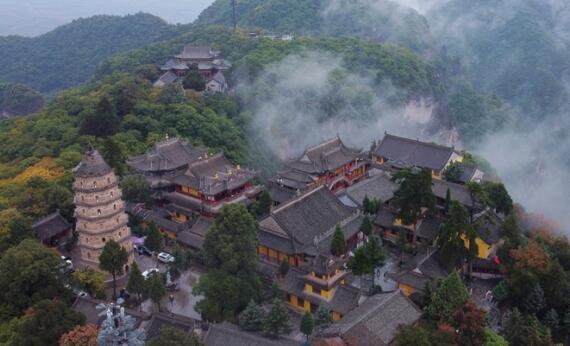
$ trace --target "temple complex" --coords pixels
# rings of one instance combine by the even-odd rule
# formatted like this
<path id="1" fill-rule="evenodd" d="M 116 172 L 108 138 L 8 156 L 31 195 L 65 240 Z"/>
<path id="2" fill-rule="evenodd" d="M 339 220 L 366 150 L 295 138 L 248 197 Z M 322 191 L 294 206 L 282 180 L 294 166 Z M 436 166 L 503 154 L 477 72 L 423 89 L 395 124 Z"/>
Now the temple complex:
<path id="1" fill-rule="evenodd" d="M 273 200 L 279 204 L 284 202 L 299 194 L 323 185 L 327 186 L 330 190 L 337 191 L 349 186 L 365 177 L 369 165 L 366 161 L 361 149 L 348 148 L 338 136 L 317 145 L 306 149 L 302 156 L 297 159 L 287 162 L 285 170 L 277 173 L 268 184 L 268 188 Z"/>
<path id="2" fill-rule="evenodd" d="M 189 44 L 184 47 L 182 52 L 166 62 L 160 68 L 163 73 L 153 86 L 159 87 L 181 81 L 191 68 L 196 68 L 203 78 L 207 85 L 207 90 L 211 92 L 225 92 L 227 89 L 227 83 L 223 73 L 231 68 L 231 64 L 227 61 L 219 57 L 219 52 L 213 50 L 211 46 L 196 46 Z"/>
<path id="3" fill-rule="evenodd" d="M 99 257 L 107 241 L 113 240 L 126 249 L 129 254 L 129 264 L 133 259 L 133 250 L 130 238 L 131 233 L 128 224 L 128 217 L 125 211 L 125 205 L 121 198 L 122 194 L 118 186 L 118 179 L 112 169 L 104 160 L 98 151 L 89 146 L 82 160 L 74 170 L 75 179 L 74 186 L 75 196 L 74 201 L 75 205 L 76 229 L 79 234 L 78 244 L 82 263 L 98 270 Z"/>

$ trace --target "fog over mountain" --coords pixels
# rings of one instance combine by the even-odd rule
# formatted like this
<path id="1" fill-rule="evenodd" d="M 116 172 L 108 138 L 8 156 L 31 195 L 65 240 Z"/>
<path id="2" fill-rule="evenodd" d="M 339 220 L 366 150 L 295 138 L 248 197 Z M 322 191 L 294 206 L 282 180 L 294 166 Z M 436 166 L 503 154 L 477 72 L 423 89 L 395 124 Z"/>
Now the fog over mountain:
<path id="1" fill-rule="evenodd" d="M 80 17 L 87 17 L 99 14 L 126 15 L 141 12 L 147 12 L 158 16 L 171 23 L 189 23 L 196 19 L 200 12 L 211 4 L 214 0 L 171 0 L 167 1 L 147 0 L 0 0 L 0 36 L 12 35 L 37 36 Z"/>

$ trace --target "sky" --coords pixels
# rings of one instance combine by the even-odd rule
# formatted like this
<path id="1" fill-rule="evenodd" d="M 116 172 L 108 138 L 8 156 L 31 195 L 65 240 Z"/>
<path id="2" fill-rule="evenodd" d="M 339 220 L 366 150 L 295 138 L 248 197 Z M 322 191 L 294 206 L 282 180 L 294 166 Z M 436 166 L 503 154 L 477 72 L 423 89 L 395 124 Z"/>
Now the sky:
<path id="1" fill-rule="evenodd" d="M 181 23 L 185 24 L 194 21 L 200 13 L 215 0 L 0 0 L 0 36 L 13 35 L 36 36 L 49 31 L 56 27 L 81 17 L 88 17 L 99 14 L 125 15 L 140 12 L 147 12 L 158 16 L 171 23 Z"/>

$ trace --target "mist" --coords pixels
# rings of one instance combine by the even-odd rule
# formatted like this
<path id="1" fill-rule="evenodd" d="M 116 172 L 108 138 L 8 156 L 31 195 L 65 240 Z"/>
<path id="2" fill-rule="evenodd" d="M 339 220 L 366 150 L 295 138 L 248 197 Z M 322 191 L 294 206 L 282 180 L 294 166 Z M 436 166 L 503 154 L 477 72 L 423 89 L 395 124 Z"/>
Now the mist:
<path id="1" fill-rule="evenodd" d="M 173 24 L 180 23 L 185 24 L 194 21 L 202 11 L 210 5 L 215 0 L 170 0 L 166 1 L 148 0 L 0 0 L 0 36 L 12 35 L 31 36 L 36 36 L 47 32 L 80 17 L 88 17 L 101 14 L 116 15 L 124 15 L 145 12 L 155 15 Z"/>

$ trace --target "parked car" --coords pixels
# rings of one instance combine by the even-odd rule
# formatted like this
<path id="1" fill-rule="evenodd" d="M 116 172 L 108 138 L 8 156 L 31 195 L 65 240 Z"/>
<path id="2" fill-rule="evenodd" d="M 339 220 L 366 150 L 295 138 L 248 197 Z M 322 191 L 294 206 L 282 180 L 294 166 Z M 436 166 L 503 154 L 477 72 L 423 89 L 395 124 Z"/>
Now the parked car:
<path id="1" fill-rule="evenodd" d="M 152 275 L 158 274 L 159 273 L 159 269 L 157 268 L 151 268 L 147 270 L 146 270 L 142 273 L 142 277 L 143 276 L 145 280 L 149 278 Z"/>
<path id="2" fill-rule="evenodd" d="M 136 245 L 136 250 L 139 255 L 143 255 L 151 257 L 152 255 L 152 253 L 146 246 L 142 245 L 138 245 L 137 247 Z"/>
<path id="3" fill-rule="evenodd" d="M 160 252 L 157 257 L 160 262 L 165 263 L 172 263 L 175 261 L 175 257 L 170 254 L 165 252 Z"/>

